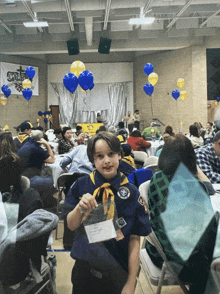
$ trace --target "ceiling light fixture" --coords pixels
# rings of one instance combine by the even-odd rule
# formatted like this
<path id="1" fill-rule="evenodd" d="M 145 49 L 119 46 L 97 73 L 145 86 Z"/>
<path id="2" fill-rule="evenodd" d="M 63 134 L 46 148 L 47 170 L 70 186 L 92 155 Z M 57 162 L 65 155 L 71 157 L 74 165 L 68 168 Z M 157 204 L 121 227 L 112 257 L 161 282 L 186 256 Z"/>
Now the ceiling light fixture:
<path id="1" fill-rule="evenodd" d="M 143 12 L 144 8 L 142 6 L 140 13 L 140 17 L 138 18 L 132 18 L 129 20 L 129 24 L 132 25 L 149 25 L 153 23 L 155 19 L 155 17 L 145 17 L 145 13 Z M 149 11 L 145 12 L 147 13 L 151 11 L 150 9 Z"/>
<path id="2" fill-rule="evenodd" d="M 48 22 L 44 21 L 34 21 L 32 22 L 23 22 L 23 25 L 26 27 L 48 27 Z"/>

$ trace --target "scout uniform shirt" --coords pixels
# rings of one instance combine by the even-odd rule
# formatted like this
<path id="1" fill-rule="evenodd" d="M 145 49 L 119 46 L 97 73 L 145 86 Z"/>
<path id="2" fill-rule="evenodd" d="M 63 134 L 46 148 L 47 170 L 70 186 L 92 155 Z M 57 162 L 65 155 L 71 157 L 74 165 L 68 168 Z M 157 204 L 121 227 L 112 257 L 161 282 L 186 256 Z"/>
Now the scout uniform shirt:
<path id="1" fill-rule="evenodd" d="M 114 195 L 114 200 L 117 212 L 118 219 L 122 219 L 122 225 L 121 230 L 124 236 L 123 240 L 117 241 L 114 239 L 102 242 L 90 244 L 85 245 L 85 238 L 82 243 L 81 240 L 85 236 L 78 237 L 77 234 L 73 242 L 71 253 L 72 258 L 77 259 L 82 259 L 89 262 L 91 261 L 91 256 L 95 251 L 95 254 L 99 254 L 99 249 L 96 247 L 101 243 L 114 258 L 122 267 L 122 268 L 128 272 L 128 247 L 131 235 L 147 236 L 151 232 L 149 218 L 148 214 L 139 198 L 139 191 L 133 184 L 129 183 L 125 175 L 119 172 L 112 180 L 108 182 L 96 169 L 91 175 L 87 175 L 78 179 L 71 187 L 66 197 L 64 210 L 63 211 L 62 216 L 66 215 L 75 208 L 75 206 L 79 203 L 80 199 L 84 194 L 89 193 L 93 195 L 94 191 L 102 185 L 106 183 L 110 183 L 110 188 Z M 96 258 L 105 259 L 107 256 L 96 256 Z M 78 249 L 83 246 L 85 248 Z M 100 251 L 100 255 L 104 253 Z M 80 228 L 80 226 L 76 231 Z"/>

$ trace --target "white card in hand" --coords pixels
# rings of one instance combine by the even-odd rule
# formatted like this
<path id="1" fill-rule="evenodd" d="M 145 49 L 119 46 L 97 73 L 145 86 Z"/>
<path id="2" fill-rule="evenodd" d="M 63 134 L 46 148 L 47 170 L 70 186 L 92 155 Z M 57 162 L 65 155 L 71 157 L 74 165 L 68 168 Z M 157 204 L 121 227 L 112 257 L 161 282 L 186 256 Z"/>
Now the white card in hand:
<path id="1" fill-rule="evenodd" d="M 117 235 L 113 224 L 113 220 L 111 219 L 106 221 L 84 226 L 89 242 L 90 243 L 94 243 L 108 240 L 116 237 Z"/>

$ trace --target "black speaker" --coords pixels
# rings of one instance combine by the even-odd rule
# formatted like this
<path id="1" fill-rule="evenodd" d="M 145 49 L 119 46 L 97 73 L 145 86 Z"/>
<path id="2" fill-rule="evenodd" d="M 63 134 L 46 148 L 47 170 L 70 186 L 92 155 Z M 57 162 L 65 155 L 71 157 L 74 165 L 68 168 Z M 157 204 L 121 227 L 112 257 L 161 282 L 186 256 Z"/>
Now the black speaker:
<path id="1" fill-rule="evenodd" d="M 68 51 L 69 55 L 75 55 L 79 54 L 79 46 L 78 39 L 76 38 L 69 40 L 67 42 Z"/>
<path id="2" fill-rule="evenodd" d="M 102 54 L 109 54 L 110 50 L 111 42 L 112 40 L 108 38 L 104 37 L 100 37 L 100 41 L 99 45 L 98 52 Z"/>

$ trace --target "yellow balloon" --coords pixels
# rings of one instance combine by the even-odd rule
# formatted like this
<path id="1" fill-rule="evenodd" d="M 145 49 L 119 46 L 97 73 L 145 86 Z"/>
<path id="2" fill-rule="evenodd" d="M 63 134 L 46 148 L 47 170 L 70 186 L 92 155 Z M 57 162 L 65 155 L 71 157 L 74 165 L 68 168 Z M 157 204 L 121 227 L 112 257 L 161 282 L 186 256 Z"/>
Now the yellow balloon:
<path id="1" fill-rule="evenodd" d="M 182 91 L 180 91 L 180 98 L 183 102 L 188 96 L 188 93 L 184 90 Z"/>
<path id="2" fill-rule="evenodd" d="M 153 85 L 153 86 L 156 85 L 157 81 L 158 83 L 158 75 L 156 73 L 152 72 L 148 77 L 148 79 L 149 83 Z"/>
<path id="3" fill-rule="evenodd" d="M 48 109 L 49 113 L 51 110 L 49 107 Z"/>
<path id="4" fill-rule="evenodd" d="M 216 101 L 213 103 L 217 106 L 218 105 L 218 101 Z"/>
<path id="5" fill-rule="evenodd" d="M 83 62 L 79 61 L 76 61 L 72 63 L 70 68 L 70 72 L 72 73 L 78 78 L 81 72 L 82 73 L 84 70 L 85 72 L 85 66 Z"/>
<path id="6" fill-rule="evenodd" d="M 47 120 L 49 117 L 48 113 L 46 116 Z"/>
<path id="7" fill-rule="evenodd" d="M 1 104 L 4 106 L 7 104 L 7 98 L 3 96 L 1 96 L 0 99 Z"/>
<path id="8" fill-rule="evenodd" d="M 38 119 L 37 117 L 37 123 L 41 122 L 40 121 L 39 117 Z"/>
<path id="9" fill-rule="evenodd" d="M 178 87 L 182 88 L 185 84 L 185 82 L 183 78 L 179 78 L 177 81 L 177 83 Z"/>
<path id="10" fill-rule="evenodd" d="M 23 89 L 27 88 L 31 88 L 32 85 L 30 80 L 29 79 L 25 79 L 22 83 L 22 85 Z"/>

